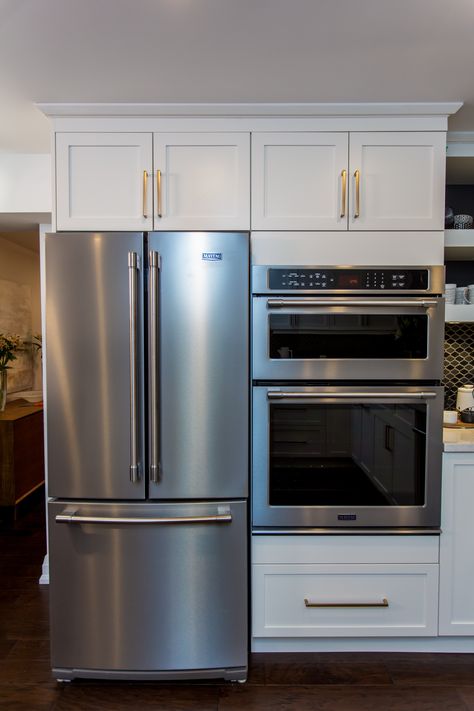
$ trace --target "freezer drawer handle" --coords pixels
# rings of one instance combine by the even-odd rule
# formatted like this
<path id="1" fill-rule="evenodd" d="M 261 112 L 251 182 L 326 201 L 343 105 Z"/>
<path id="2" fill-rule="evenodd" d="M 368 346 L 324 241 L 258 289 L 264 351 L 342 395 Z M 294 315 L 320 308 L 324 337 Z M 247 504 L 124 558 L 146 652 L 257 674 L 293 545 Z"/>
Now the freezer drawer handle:
<path id="1" fill-rule="evenodd" d="M 72 514 L 58 514 L 55 520 L 59 523 L 72 523 L 83 524 L 87 523 L 100 524 L 152 524 L 156 525 L 181 524 L 187 524 L 228 523 L 232 522 L 232 513 L 201 516 L 167 517 L 113 517 L 91 516 Z"/>
<path id="2" fill-rule="evenodd" d="M 304 601 L 305 607 L 310 608 L 360 608 L 389 607 L 389 603 L 387 599 L 383 598 L 381 602 L 345 602 L 347 603 L 339 602 L 331 602 L 323 603 L 311 602 L 305 598 Z"/>
<path id="3" fill-rule="evenodd" d="M 129 348 L 130 370 L 130 481 L 135 484 L 139 479 L 138 444 L 138 381 L 137 358 L 137 282 L 138 260 L 136 252 L 128 252 L 128 259 L 129 289 Z"/>
<path id="4" fill-rule="evenodd" d="M 409 300 L 391 299 L 374 299 L 370 298 L 364 299 L 320 299 L 316 298 L 294 299 L 279 299 L 271 298 L 267 300 L 267 308 L 300 308 L 320 306 L 345 307 L 364 307 L 368 308 L 377 307 L 391 307 L 395 308 L 404 307 L 413 307 L 428 308 L 438 306 L 440 300 L 434 299 L 413 299 Z"/>

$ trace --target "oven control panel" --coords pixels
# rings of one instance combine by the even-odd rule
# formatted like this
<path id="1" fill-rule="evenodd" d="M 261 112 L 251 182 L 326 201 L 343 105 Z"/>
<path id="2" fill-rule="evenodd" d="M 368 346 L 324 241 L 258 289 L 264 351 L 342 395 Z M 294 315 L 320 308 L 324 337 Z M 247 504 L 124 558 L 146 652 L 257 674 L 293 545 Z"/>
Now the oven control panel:
<path id="1" fill-rule="evenodd" d="M 427 291 L 429 284 L 429 271 L 425 269 L 347 269 L 343 268 L 337 269 L 318 268 L 268 268 L 268 287 L 272 290 L 320 290 L 348 292 L 369 290 L 374 291 Z"/>

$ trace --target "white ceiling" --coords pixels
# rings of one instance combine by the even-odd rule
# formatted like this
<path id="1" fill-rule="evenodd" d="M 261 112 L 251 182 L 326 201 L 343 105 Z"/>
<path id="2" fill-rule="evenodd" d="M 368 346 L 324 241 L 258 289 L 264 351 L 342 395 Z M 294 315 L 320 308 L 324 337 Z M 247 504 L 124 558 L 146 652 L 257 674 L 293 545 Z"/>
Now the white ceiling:
<path id="1" fill-rule="evenodd" d="M 36 108 L 33 102 L 153 102 L 383 102 L 464 101 L 464 107 L 450 121 L 449 130 L 474 130 L 474 0 L 263 0 L 0 0 L 0 150 L 49 151 L 48 121 Z"/>

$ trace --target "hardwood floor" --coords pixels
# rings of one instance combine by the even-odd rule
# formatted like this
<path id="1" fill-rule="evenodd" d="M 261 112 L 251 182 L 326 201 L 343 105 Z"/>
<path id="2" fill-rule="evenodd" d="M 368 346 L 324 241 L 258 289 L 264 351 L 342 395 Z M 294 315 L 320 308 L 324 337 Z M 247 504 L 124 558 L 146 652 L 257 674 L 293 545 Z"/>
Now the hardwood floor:
<path id="1" fill-rule="evenodd" d="M 21 516 L 16 523 L 0 526 L 0 710 L 23 711 L 219 711 L 349 711 L 474 711 L 474 655 L 332 653 L 322 654 L 251 654 L 249 679 L 245 685 L 218 682 L 148 683 L 112 682 L 78 680 L 62 686 L 52 679 L 49 663 L 48 614 L 48 587 L 38 585 L 45 548 L 43 507 L 41 501 L 37 507 Z"/>

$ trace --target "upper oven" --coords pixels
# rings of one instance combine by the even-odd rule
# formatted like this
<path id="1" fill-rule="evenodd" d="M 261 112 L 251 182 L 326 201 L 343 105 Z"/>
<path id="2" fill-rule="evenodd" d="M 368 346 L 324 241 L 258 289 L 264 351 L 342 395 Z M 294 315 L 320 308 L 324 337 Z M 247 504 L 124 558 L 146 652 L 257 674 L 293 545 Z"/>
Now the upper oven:
<path id="1" fill-rule="evenodd" d="M 410 268 L 404 267 L 284 267 L 254 266 L 252 270 L 253 352 L 253 380 L 264 380 L 441 380 L 443 365 L 444 308 L 444 266 Z"/>

